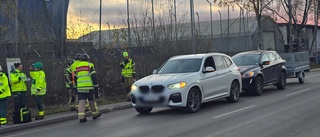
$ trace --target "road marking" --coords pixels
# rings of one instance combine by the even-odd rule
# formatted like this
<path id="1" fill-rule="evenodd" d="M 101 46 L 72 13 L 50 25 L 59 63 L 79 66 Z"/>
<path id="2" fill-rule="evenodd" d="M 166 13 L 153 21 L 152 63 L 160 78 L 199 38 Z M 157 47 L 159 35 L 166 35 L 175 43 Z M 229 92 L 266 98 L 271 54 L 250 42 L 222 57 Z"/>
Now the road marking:
<path id="1" fill-rule="evenodd" d="M 310 90 L 310 88 L 306 88 L 308 89 L 301 90 L 290 94 L 285 95 L 288 96 L 295 95 L 296 94 Z"/>
<path id="2" fill-rule="evenodd" d="M 251 108 L 256 106 L 257 105 L 254 105 L 250 106 L 243 108 L 233 111 L 223 114 L 213 117 L 214 118 L 218 118 L 228 115 L 238 112 L 244 110 Z"/>

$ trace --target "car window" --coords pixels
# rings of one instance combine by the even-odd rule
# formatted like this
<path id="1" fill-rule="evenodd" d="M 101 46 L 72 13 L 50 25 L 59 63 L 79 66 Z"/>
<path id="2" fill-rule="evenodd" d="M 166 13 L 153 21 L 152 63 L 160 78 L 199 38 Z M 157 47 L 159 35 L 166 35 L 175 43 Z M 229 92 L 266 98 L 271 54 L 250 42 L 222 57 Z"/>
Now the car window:
<path id="1" fill-rule="evenodd" d="M 159 70 L 157 74 L 161 74 L 176 73 L 183 73 L 196 72 L 200 70 L 201 63 L 202 59 L 181 59 L 177 60 L 170 60 L 165 63 Z"/>
<path id="2" fill-rule="evenodd" d="M 274 52 L 275 56 L 276 56 L 276 60 L 282 59 L 281 58 L 281 56 L 276 52 Z"/>
<path id="3" fill-rule="evenodd" d="M 257 65 L 259 64 L 260 56 L 259 54 L 238 54 L 234 56 L 233 55 L 232 59 L 237 66 L 246 66 Z"/>
<path id="4" fill-rule="evenodd" d="M 225 62 L 226 67 L 230 67 L 232 64 L 231 60 L 227 57 L 223 57 L 223 58 Z"/>
<path id="5" fill-rule="evenodd" d="M 205 61 L 204 65 L 204 69 L 209 66 L 214 68 L 216 71 L 216 69 L 212 55 L 211 57 L 208 57 Z"/>
<path id="6" fill-rule="evenodd" d="M 268 54 L 263 54 L 261 58 L 261 62 L 267 61 L 271 61 L 270 60 L 267 55 Z"/>
<path id="7" fill-rule="evenodd" d="M 226 67 L 224 62 L 225 62 L 223 58 L 220 56 L 214 56 L 214 60 L 216 68 L 217 71 L 225 69 Z"/>
<path id="8" fill-rule="evenodd" d="M 267 53 L 268 56 L 271 62 L 276 60 L 276 58 L 274 54 L 270 52 L 271 53 Z"/>

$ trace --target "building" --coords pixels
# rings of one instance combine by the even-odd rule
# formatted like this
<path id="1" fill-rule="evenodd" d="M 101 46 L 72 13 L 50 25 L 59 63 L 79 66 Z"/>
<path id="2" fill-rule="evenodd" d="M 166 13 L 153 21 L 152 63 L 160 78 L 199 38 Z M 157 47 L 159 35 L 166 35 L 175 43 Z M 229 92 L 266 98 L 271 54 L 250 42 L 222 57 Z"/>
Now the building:
<path id="1" fill-rule="evenodd" d="M 253 50 L 257 50 L 259 37 L 258 36 L 258 27 L 257 22 L 255 17 L 248 17 L 244 18 L 235 18 L 219 20 L 212 20 L 213 27 L 211 36 L 211 21 L 207 21 L 195 22 L 195 30 L 194 34 L 196 46 L 202 46 L 202 45 L 211 42 L 202 42 L 205 41 L 212 41 L 211 43 L 213 46 L 215 51 L 236 53 L 234 52 Z M 273 19 L 267 16 L 263 16 L 262 20 L 263 26 L 263 45 L 264 45 L 262 49 L 275 50 L 279 52 L 284 52 L 283 36 L 278 26 Z M 177 40 L 179 42 L 184 41 L 189 41 L 192 39 L 191 30 L 191 23 L 182 23 L 177 25 L 178 30 L 177 34 L 174 31 L 174 25 L 170 24 L 162 26 L 155 26 L 156 35 L 157 39 L 168 41 L 173 41 Z M 120 39 L 122 43 L 127 41 L 127 29 L 119 29 L 115 30 L 103 30 L 101 33 L 102 38 L 101 39 L 102 43 L 115 43 L 114 36 L 115 34 L 121 32 L 126 35 L 124 39 Z M 98 45 L 99 39 L 99 31 L 95 31 L 88 34 L 81 36 L 79 39 L 80 42 L 92 42 L 96 45 Z M 146 41 L 145 43 L 151 44 L 152 36 L 152 30 L 150 26 L 143 28 L 144 27 L 133 28 L 131 29 L 135 29 L 143 33 L 142 41 Z M 135 38 L 136 38 L 137 31 L 131 35 L 133 46 L 139 46 L 136 44 L 139 44 Z"/>

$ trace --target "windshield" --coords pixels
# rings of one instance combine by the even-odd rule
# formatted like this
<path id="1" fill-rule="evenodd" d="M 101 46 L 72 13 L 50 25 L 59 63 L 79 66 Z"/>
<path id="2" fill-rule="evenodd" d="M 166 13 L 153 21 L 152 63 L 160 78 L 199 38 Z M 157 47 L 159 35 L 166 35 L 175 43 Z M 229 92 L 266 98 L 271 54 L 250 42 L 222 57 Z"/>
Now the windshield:
<path id="1" fill-rule="evenodd" d="M 179 60 L 171 60 L 166 62 L 160 69 L 157 74 L 161 74 L 176 73 L 185 73 L 196 72 L 200 70 L 201 62 L 203 60 L 199 59 L 181 59 Z"/>
<path id="2" fill-rule="evenodd" d="M 246 66 L 257 65 L 259 64 L 260 56 L 259 54 L 244 54 L 242 55 L 236 55 L 232 57 L 232 58 L 234 62 L 237 66 Z"/>

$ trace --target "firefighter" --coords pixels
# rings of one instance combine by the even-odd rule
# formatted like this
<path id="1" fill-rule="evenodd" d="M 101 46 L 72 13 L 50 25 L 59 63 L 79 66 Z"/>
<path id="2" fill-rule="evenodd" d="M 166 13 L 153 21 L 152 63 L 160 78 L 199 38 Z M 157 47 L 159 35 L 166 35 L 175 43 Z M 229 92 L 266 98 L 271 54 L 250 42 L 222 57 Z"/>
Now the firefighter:
<path id="1" fill-rule="evenodd" d="M 41 62 L 38 62 L 34 63 L 33 67 L 31 67 L 30 74 L 31 78 L 32 76 L 31 94 L 34 98 L 36 103 L 36 105 L 39 111 L 38 116 L 35 117 L 35 120 L 39 120 L 44 119 L 44 112 L 45 106 L 43 102 L 43 98 L 46 94 L 46 76 L 44 71 L 43 70 L 43 65 Z"/>
<path id="2" fill-rule="evenodd" d="M 86 106 L 85 108 L 86 100 L 90 101 L 89 102 L 90 110 L 91 110 L 93 119 L 96 119 L 101 116 L 96 105 L 95 101 L 98 96 L 98 85 L 96 77 L 96 72 L 92 63 L 88 62 L 89 57 L 87 54 L 83 54 L 81 59 L 82 61 L 76 67 L 76 75 L 75 79 L 77 87 L 79 104 L 78 112 L 78 116 L 80 123 L 87 122 L 86 115 L 85 117 L 85 112 Z"/>
<path id="3" fill-rule="evenodd" d="M 14 109 L 15 111 L 19 111 L 21 108 L 25 108 L 27 99 L 26 92 L 27 94 L 27 88 L 26 84 L 29 80 L 29 78 L 27 78 L 25 73 L 22 72 L 23 66 L 21 63 L 14 63 L 15 70 L 10 72 L 10 80 L 12 92 L 14 99 L 13 97 L 14 105 Z"/>
<path id="4" fill-rule="evenodd" d="M 74 60 L 68 60 L 68 66 L 65 70 L 65 77 L 66 87 L 69 95 L 69 99 L 68 104 L 70 108 L 70 111 L 76 111 L 77 109 L 76 101 L 77 99 L 76 100 L 75 89 L 74 84 L 73 77 L 70 66 L 74 63 Z"/>
<path id="5" fill-rule="evenodd" d="M 11 91 L 9 85 L 8 79 L 5 73 L 2 72 L 2 68 L 0 65 L 0 125 L 1 125 L 0 127 L 6 127 L 7 123 L 6 115 L 7 113 L 7 103 L 8 99 L 11 95 Z"/>
<path id="6" fill-rule="evenodd" d="M 127 93 L 128 99 L 129 102 L 131 98 L 130 97 L 131 85 L 134 83 L 135 79 L 135 73 L 136 75 L 135 68 L 135 63 L 129 56 L 128 52 L 123 52 L 123 59 L 120 63 L 120 67 L 122 68 L 122 72 L 121 73 L 122 75 L 121 79 L 122 77 L 122 82 L 123 82 Z"/>
<path id="7" fill-rule="evenodd" d="M 76 86 L 75 83 L 74 77 L 76 74 L 76 68 L 79 63 L 81 63 L 82 54 L 79 54 L 79 53 L 75 55 L 75 60 L 74 62 L 70 67 L 72 75 L 73 83 L 74 81 L 74 86 Z M 87 99 L 86 104 L 86 111 L 89 111 L 89 103 Z M 74 91 L 75 89 L 76 99 L 77 97 L 77 91 L 76 87 L 75 87 Z M 78 107 L 78 104 L 75 105 L 76 111 Z"/>

